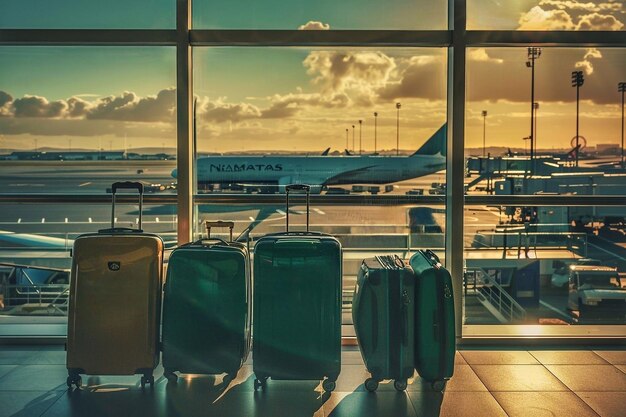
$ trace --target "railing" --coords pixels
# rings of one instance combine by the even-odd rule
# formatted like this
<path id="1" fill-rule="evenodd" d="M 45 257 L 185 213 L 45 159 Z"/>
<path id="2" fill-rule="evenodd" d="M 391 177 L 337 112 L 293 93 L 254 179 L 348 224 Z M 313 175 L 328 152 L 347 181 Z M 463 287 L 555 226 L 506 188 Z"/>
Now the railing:
<path id="1" fill-rule="evenodd" d="M 15 315 L 67 315 L 69 295 L 69 285 L 63 284 L 38 284 L 30 283 L 28 284 L 22 284 L 2 285 L 3 289 L 3 297 L 2 301 L 4 305 L 3 313 Z"/>
<path id="2" fill-rule="evenodd" d="M 511 249 L 517 249 L 519 254 L 523 251 L 540 248 L 545 249 L 565 249 L 583 257 L 587 256 L 587 234 L 582 232 L 536 232 L 514 231 L 497 232 L 492 230 L 487 231 L 477 231 L 473 237 L 472 242 L 472 247 L 476 249 L 481 249 L 492 248 L 496 249 L 501 248 L 504 250 Z"/>
<path id="3" fill-rule="evenodd" d="M 464 275 L 464 287 L 465 295 L 476 295 L 483 305 L 487 303 L 498 313 L 494 315 L 501 321 L 508 322 L 523 321 L 526 317 L 526 311 L 514 298 L 509 295 L 501 285 L 482 268 L 466 268 Z"/>

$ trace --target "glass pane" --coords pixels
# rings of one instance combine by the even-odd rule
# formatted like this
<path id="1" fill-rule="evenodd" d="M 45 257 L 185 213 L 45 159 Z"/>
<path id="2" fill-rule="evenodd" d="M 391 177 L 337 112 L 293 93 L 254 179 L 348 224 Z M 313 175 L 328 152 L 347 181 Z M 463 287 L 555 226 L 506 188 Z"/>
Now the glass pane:
<path id="1" fill-rule="evenodd" d="M 623 1 L 592 0 L 588 1 L 547 0 L 527 0 L 500 2 L 488 0 L 468 0 L 467 5 L 468 22 L 467 27 L 471 30 L 571 30 L 590 31 L 594 30 L 607 31 L 624 30 L 625 16 L 625 10 Z"/>
<path id="2" fill-rule="evenodd" d="M 575 206 L 574 200 L 571 207 L 467 206 L 465 212 L 465 262 L 464 293 L 465 299 L 464 324 L 484 325 L 489 324 L 563 325 L 608 324 L 626 324 L 626 270 L 624 222 L 626 216 L 625 207 Z M 581 214 L 597 220 L 585 225 L 576 225 L 575 219 Z M 620 221 L 615 219 L 619 211 Z"/>
<path id="3" fill-rule="evenodd" d="M 625 195 L 626 173 L 622 167 L 623 123 L 621 84 L 625 81 L 626 67 L 626 49 L 565 48 L 474 48 L 468 51 L 468 68 L 466 128 L 467 186 L 470 194 L 493 193 L 503 195 L 549 193 L 566 194 Z"/>
<path id="4" fill-rule="evenodd" d="M 158 28 L 162 29 L 175 28 L 175 0 L 136 0 L 132 1 L 114 0 L 101 1 L 95 0 L 57 0 L 53 2 L 46 0 L 22 0 L 18 1 L 1 1 L 0 6 L 0 28 L 5 29 L 145 29 Z"/>
<path id="5" fill-rule="evenodd" d="M 356 0 L 345 0 L 340 2 L 328 0 L 314 2 L 298 1 L 272 0 L 262 2 L 253 0 L 235 0 L 224 2 L 213 0 L 194 0 L 193 5 L 193 26 L 197 29 L 270 29 L 311 30 L 358 29 L 402 29 L 406 30 L 417 29 L 447 29 L 447 1 L 443 0 L 430 1 L 426 0 L 392 0 L 385 2 L 364 2 Z"/>
<path id="6" fill-rule="evenodd" d="M 174 192 L 172 172 L 175 167 L 176 143 L 175 52 L 169 47 L 0 47 L 0 59 L 3 63 L 0 69 L 0 183 L 6 193 L 105 193 L 113 181 L 136 180 L 145 183 L 147 192 Z"/>

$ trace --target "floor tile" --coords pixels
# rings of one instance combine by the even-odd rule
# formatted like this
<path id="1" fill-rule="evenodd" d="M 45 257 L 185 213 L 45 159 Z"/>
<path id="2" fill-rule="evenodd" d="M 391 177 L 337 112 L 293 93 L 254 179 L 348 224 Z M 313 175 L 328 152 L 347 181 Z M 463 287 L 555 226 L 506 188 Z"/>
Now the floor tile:
<path id="1" fill-rule="evenodd" d="M 573 391 L 577 392 L 582 391 L 604 392 L 611 391 L 626 391 L 626 375 L 614 366 L 608 365 L 546 365 L 546 367 Z"/>
<path id="2" fill-rule="evenodd" d="M 473 392 L 474 391 L 487 391 L 485 386 L 478 377 L 469 365 L 455 365 L 453 377 L 445 384 L 445 391 Z M 422 380 L 417 374 L 415 378 L 408 386 L 407 390 L 414 392 L 434 392 L 429 382 Z"/>
<path id="3" fill-rule="evenodd" d="M 63 393 L 62 391 L 33 391 L 11 392 L 0 392 L 0 416 L 29 417 L 38 417 L 55 403 Z"/>
<path id="4" fill-rule="evenodd" d="M 538 364 L 539 362 L 529 353 L 525 351 L 475 351 L 465 350 L 460 352 L 466 361 L 470 365 L 480 364 L 485 365 L 508 364 L 512 365 L 531 364 Z"/>
<path id="5" fill-rule="evenodd" d="M 613 365 L 616 367 L 626 374 L 626 365 Z"/>
<path id="6" fill-rule="evenodd" d="M 446 392 L 444 393 L 410 392 L 409 396 L 418 416 L 423 417 L 483 417 L 487 416 L 492 417 L 506 417 L 506 414 L 491 394 L 487 392 Z"/>
<path id="7" fill-rule="evenodd" d="M 417 417 L 416 413 L 406 392 L 378 391 L 376 392 L 359 392 L 345 393 L 333 392 L 323 406 L 325 417 L 370 417 L 389 416 L 397 417 L 412 416 Z M 297 414 L 304 416 L 309 414 Z"/>
<path id="8" fill-rule="evenodd" d="M 580 351 L 549 351 L 529 351 L 541 364 L 595 364 L 607 364 L 607 362 L 601 357 L 596 354 L 592 351 L 578 350 Z"/>
<path id="9" fill-rule="evenodd" d="M 39 354 L 39 350 L 31 347 L 27 348 L 19 348 L 12 346 L 10 348 L 4 347 L 0 349 L 0 364 L 5 365 L 18 365 L 26 363 L 27 360 L 36 355 Z"/>
<path id="10" fill-rule="evenodd" d="M 18 365 L 0 365 L 0 378 L 1 378 L 8 373 L 14 369 L 18 367 Z"/>
<path id="11" fill-rule="evenodd" d="M 564 385 L 542 365 L 473 365 L 472 368 L 490 392 L 503 391 L 567 391 L 567 387 Z"/>
<path id="12" fill-rule="evenodd" d="M 29 357 L 24 360 L 24 364 L 30 364 L 51 365 L 49 364 L 58 365 L 66 365 L 66 352 L 63 350 L 43 350 Z"/>
<path id="13" fill-rule="evenodd" d="M 508 415 L 510 417 L 597 417 L 596 413 L 583 401 L 575 394 L 571 392 L 496 392 L 492 394 Z"/>
<path id="14" fill-rule="evenodd" d="M 626 414 L 626 392 L 582 392 L 577 395 L 592 408 L 598 414 L 603 417 L 624 417 Z"/>
<path id="15" fill-rule="evenodd" d="M 455 353 L 455 357 L 454 361 L 455 365 L 466 364 L 467 364 L 467 362 L 459 351 L 458 351 L 456 352 Z"/>
<path id="16" fill-rule="evenodd" d="M 608 362 L 612 364 L 626 364 L 626 350 L 609 351 L 599 350 L 595 350 L 594 352 L 603 358 Z"/>
<path id="17" fill-rule="evenodd" d="M 23 365 L 15 368 L 0 379 L 0 391 L 39 391 L 66 390 L 67 368 L 63 365 Z"/>

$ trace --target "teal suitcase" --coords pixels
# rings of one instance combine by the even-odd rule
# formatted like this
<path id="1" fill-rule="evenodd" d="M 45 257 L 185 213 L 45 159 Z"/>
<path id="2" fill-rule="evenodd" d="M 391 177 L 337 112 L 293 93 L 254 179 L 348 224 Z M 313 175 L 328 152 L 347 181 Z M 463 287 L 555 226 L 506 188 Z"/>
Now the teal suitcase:
<path id="1" fill-rule="evenodd" d="M 443 267 L 435 253 L 430 250 L 426 251 L 419 251 L 411 257 L 410 264 L 416 276 L 416 310 L 415 367 L 420 376 L 438 390 L 443 389 L 446 380 L 452 377 L 454 369 L 455 341 L 455 326 L 454 303 L 451 277 L 448 271 Z"/>
<path id="2" fill-rule="evenodd" d="M 397 256 L 377 256 L 373 258 L 363 260 L 358 275 L 352 303 L 352 313 L 354 326 L 361 353 L 366 366 L 371 375 L 365 382 L 365 388 L 371 392 L 376 390 L 380 381 L 384 379 L 394 379 L 394 387 L 400 392 L 407 388 L 407 379 L 414 375 L 415 278 L 411 269 Z"/>
<path id="3" fill-rule="evenodd" d="M 290 232 L 267 235 L 258 240 L 254 249 L 253 369 L 256 376 L 254 389 L 265 388 L 267 379 L 302 380 L 323 380 L 323 388 L 328 392 L 333 391 L 341 366 L 341 307 L 342 285 L 342 247 L 334 237 L 320 233 L 308 232 L 309 216 L 309 186 L 301 185 L 286 186 L 287 198 L 287 231 L 289 226 L 289 193 L 294 190 L 302 190 L 307 192 L 307 232 Z"/>
<path id="4" fill-rule="evenodd" d="M 250 348 L 251 306 L 251 285 L 250 262 L 247 245 L 232 241 L 233 222 L 206 222 L 210 238 L 177 247 L 172 253 L 169 260 L 164 293 L 162 340 L 162 357 L 165 377 L 173 383 L 177 378 L 176 372 L 198 374 L 227 374 L 226 379 L 233 379 L 246 359 Z M 210 227 L 230 227 L 230 242 L 211 238 Z"/>

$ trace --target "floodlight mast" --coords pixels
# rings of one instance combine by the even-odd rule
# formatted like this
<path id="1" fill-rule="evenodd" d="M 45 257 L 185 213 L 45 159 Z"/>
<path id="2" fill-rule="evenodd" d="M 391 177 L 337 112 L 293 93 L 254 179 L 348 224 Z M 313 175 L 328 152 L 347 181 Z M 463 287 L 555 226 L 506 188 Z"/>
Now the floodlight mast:
<path id="1" fill-rule="evenodd" d="M 572 71 L 572 87 L 576 87 L 576 140 L 576 150 L 575 155 L 576 157 L 575 164 L 577 168 L 579 165 L 579 155 L 580 151 L 579 136 L 579 92 L 580 88 L 584 83 L 584 77 L 582 71 Z"/>
<path id="2" fill-rule="evenodd" d="M 533 165 L 534 155 L 534 121 L 535 85 L 535 67 L 536 61 L 541 55 L 541 48 L 537 47 L 529 47 L 527 51 L 528 55 L 528 61 L 526 61 L 526 66 L 531 69 L 531 119 L 529 141 L 530 139 L 530 154 L 531 166 Z"/>

